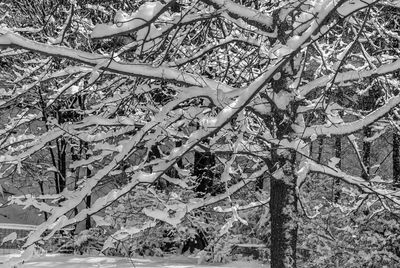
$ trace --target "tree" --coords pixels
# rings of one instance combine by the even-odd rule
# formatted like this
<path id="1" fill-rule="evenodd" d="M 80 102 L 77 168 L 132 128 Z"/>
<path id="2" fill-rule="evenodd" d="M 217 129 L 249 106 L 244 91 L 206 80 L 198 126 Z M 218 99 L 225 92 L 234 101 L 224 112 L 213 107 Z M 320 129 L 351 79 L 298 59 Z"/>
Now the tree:
<path id="1" fill-rule="evenodd" d="M 59 1 L 46 9 L 46 0 L 28 7 L 41 10 L 35 12 L 22 5 L 25 1 L 7 1 L 0 7 L 5 10 L 0 38 L 2 57 L 15 59 L 9 72 L 16 77 L 14 89 L 2 89 L 1 107 L 22 102 L 20 113 L 12 117 L 1 133 L 3 146 L 9 151 L 0 158 L 2 177 L 6 178 L 40 151 L 51 149 L 54 142 L 59 142 L 64 149 L 70 144 L 89 144 L 84 158 L 71 160 L 70 168 L 90 168 L 91 172 L 82 178 L 75 189 L 60 188 L 56 194 L 15 198 L 14 202 L 35 207 L 49 214 L 47 221 L 28 237 L 24 246 L 27 252 L 33 252 L 36 243 L 51 236 L 56 230 L 93 216 L 97 224 L 105 224 L 100 212 L 126 195 L 140 191 L 146 186 L 151 189 L 158 180 L 163 179 L 173 186 L 167 194 L 178 194 L 178 202 L 160 195 L 141 211 L 146 217 L 176 226 L 192 212 L 217 203 L 227 207 L 232 216 L 221 229 L 221 236 L 237 221 L 245 223 L 238 213 L 244 206 L 234 201 L 234 195 L 261 177 L 270 181 L 271 267 L 296 267 L 298 232 L 300 217 L 299 202 L 306 214 L 300 187 L 316 173 L 340 180 L 353 189 L 355 196 L 379 199 L 383 207 L 397 209 L 400 203 L 399 194 L 373 178 L 349 173 L 338 166 L 338 157 L 327 160 L 310 157 L 310 147 L 313 141 L 333 137 L 348 137 L 360 157 L 354 134 L 366 129 L 376 134 L 382 130 L 376 125 L 400 103 L 400 96 L 391 89 L 397 82 L 396 75 L 400 68 L 400 63 L 388 55 L 371 35 L 376 28 L 395 39 L 390 26 L 374 21 L 388 8 L 397 8 L 397 3 L 373 1 L 253 1 L 205 0 L 193 3 L 172 0 L 134 4 L 109 0 L 104 6 L 86 1 Z M 192 198 L 196 183 L 190 175 L 193 164 L 189 161 L 178 162 L 184 157 L 191 158 L 193 154 L 207 152 L 220 156 L 221 174 L 215 178 L 226 190 L 215 194 Z M 383 78 L 386 83 L 377 109 L 357 107 L 353 99 L 369 90 L 368 83 L 378 85 Z M 99 186 L 122 174 L 126 179 L 120 185 L 92 202 L 91 206 L 77 209 Z M 129 226 L 113 235 L 121 239 L 156 225 L 150 219 L 139 226 Z M 28 123 L 45 118 L 42 131 L 28 130 Z M 53 165 L 66 181 L 72 178 L 65 165 Z M 57 111 L 75 113 L 80 116 L 57 121 Z M 246 209 L 265 203 L 248 198 Z M 10 18 L 20 11 L 26 20 L 15 22 Z M 179 179 L 168 175 L 170 169 L 176 169 Z M 71 100 L 84 99 L 84 106 L 80 106 Z M 42 200 L 59 200 L 58 206 Z M 110 238 L 105 246 L 113 245 Z M 151 152 L 158 147 L 159 153 Z M 45 233 L 51 227 L 50 235 Z"/>

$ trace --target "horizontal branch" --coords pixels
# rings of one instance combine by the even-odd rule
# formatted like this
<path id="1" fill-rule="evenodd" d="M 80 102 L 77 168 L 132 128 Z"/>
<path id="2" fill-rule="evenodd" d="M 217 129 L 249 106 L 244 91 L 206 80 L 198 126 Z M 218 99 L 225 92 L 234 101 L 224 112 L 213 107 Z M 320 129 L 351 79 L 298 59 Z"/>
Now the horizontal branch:
<path id="1" fill-rule="evenodd" d="M 215 49 L 233 42 L 238 42 L 247 43 L 254 46 L 260 46 L 260 42 L 255 39 L 250 37 L 246 38 L 238 38 L 231 36 L 229 36 L 219 41 L 221 42 L 217 43 L 219 44 L 211 44 L 207 46 L 193 55 L 189 57 L 176 60 L 168 64 L 168 66 L 172 67 L 181 66 L 187 63 L 195 60 Z"/>
<path id="2" fill-rule="evenodd" d="M 131 76 L 163 80 L 190 85 L 203 87 L 208 86 L 215 90 L 219 89 L 225 92 L 229 92 L 234 89 L 226 85 L 201 76 L 188 73 L 164 66 L 156 67 L 146 64 L 133 64 L 116 62 L 116 61 L 106 56 L 94 53 L 90 53 L 57 45 L 49 45 L 31 40 L 16 34 L 8 32 L 0 36 L 0 46 L 22 48 L 30 51 L 52 56 L 66 58 L 92 66 L 99 66 L 101 70 L 106 70 L 115 73 Z"/>
<path id="3" fill-rule="evenodd" d="M 200 0 L 203 2 L 213 7 L 218 10 L 223 10 L 227 12 L 230 16 L 236 19 L 241 19 L 251 25 L 261 29 L 265 31 L 272 28 L 273 24 L 273 20 L 272 16 L 269 16 L 260 12 L 260 11 L 250 8 L 244 6 L 233 2 L 229 0 Z"/>
<path id="4" fill-rule="evenodd" d="M 307 159 L 307 163 L 310 172 L 313 172 L 322 174 L 327 175 L 331 177 L 337 178 L 344 182 L 355 186 L 360 188 L 364 193 L 374 194 L 388 198 L 395 202 L 398 205 L 400 205 L 400 194 L 398 190 L 379 189 L 373 186 L 373 184 L 360 177 L 350 175 L 337 168 L 324 165 L 316 162 L 310 159 Z"/>
<path id="5" fill-rule="evenodd" d="M 350 71 L 342 73 L 337 74 L 336 76 L 333 74 L 321 77 L 310 82 L 303 86 L 299 87 L 299 96 L 304 97 L 313 90 L 319 87 L 325 87 L 327 84 L 332 83 L 337 84 L 360 80 L 364 78 L 371 78 L 388 74 L 395 72 L 400 70 L 400 60 L 398 60 L 388 64 L 384 64 L 377 68 L 372 70 L 362 71 Z M 335 81 L 330 81 L 334 78 L 335 76 Z"/>
<path id="6" fill-rule="evenodd" d="M 315 125 L 310 127 L 304 128 L 296 125 L 292 125 L 293 129 L 297 132 L 297 135 L 303 138 L 309 138 L 312 136 L 316 137 L 320 136 L 341 135 L 346 135 L 354 133 L 375 122 L 379 119 L 384 116 L 392 110 L 395 107 L 400 104 L 400 94 L 388 100 L 385 104 L 369 114 L 363 118 L 352 122 L 340 124 L 322 125 Z"/>
<path id="7" fill-rule="evenodd" d="M 100 210 L 130 191 L 138 183 L 150 183 L 158 179 L 184 155 L 196 146 L 199 142 L 221 130 L 226 124 L 249 104 L 252 99 L 270 82 L 273 77 L 314 33 L 319 30 L 325 20 L 336 8 L 336 3 L 328 1 L 326 8 L 320 12 L 295 45 L 292 52 L 283 56 L 267 71 L 241 92 L 237 98 L 221 110 L 217 116 L 206 118 L 203 127 L 191 133 L 186 142 L 179 147 L 172 149 L 169 154 L 157 164 L 153 166 L 153 173 L 147 173 L 139 171 L 134 173 L 131 178 L 131 183 L 116 192 L 112 190 L 105 198 L 98 201 L 96 208 Z M 81 203 L 84 198 L 95 188 L 102 179 L 117 167 L 123 161 L 132 154 L 134 148 L 145 138 L 153 138 L 147 133 L 156 126 L 163 124 L 168 114 L 182 100 L 174 100 L 165 105 L 163 109 L 148 123 L 141 129 L 125 144 L 120 153 L 116 154 L 110 163 L 96 173 L 84 183 L 80 189 L 76 191 L 65 201 L 61 203 L 61 207 L 56 209 L 46 222 L 40 225 L 34 233 L 30 235 L 24 245 L 25 248 L 40 240 L 48 225 L 64 219 L 66 214 Z M 200 83 L 201 87 L 206 85 L 216 88 L 221 85 L 211 80 L 209 85 L 204 79 L 168 68 L 155 68 L 145 65 L 125 65 L 112 61 L 107 65 L 102 65 L 102 68 L 110 71 L 117 70 L 123 74 L 133 75 L 143 74 L 144 78 L 148 76 L 147 72 L 155 74 L 157 78 L 168 80 L 181 78 L 187 85 L 189 80 L 195 84 Z M 43 53 L 54 53 L 54 56 L 65 56 L 92 65 L 103 64 L 104 59 L 98 59 L 92 54 L 61 47 L 44 45 L 24 38 L 11 33 L 0 36 L 0 45 L 24 45 L 33 51 L 39 50 Z M 221 200 L 222 196 L 209 198 L 206 204 L 212 204 Z M 61 229 L 65 223 L 61 222 L 57 227 Z M 75 218 L 79 219 L 87 213 L 83 213 Z M 193 204 L 192 209 L 198 208 L 198 204 Z"/>
<path id="8" fill-rule="evenodd" d="M 123 17 L 121 21 L 117 21 L 113 24 L 97 24 L 91 33 L 91 37 L 97 39 L 105 38 L 109 38 L 115 36 L 127 34 L 131 32 L 137 31 L 145 27 L 147 27 L 154 22 L 155 22 L 160 15 L 166 12 L 166 10 L 177 0 L 171 0 L 167 5 L 163 5 L 158 2 L 146 3 L 140 7 L 138 11 L 131 16 L 124 18 Z M 118 18 L 113 20 L 119 20 Z"/>

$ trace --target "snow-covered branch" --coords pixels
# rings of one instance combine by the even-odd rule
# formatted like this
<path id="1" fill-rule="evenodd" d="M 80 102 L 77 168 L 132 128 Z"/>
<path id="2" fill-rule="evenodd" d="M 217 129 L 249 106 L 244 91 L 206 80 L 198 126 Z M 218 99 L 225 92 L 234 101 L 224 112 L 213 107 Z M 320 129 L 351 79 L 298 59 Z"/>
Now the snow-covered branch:
<path id="1" fill-rule="evenodd" d="M 224 10 L 232 17 L 236 19 L 241 19 L 249 24 L 265 30 L 271 29 L 273 26 L 273 20 L 272 16 L 269 16 L 261 12 L 251 8 L 245 7 L 232 1 L 228 0 L 202 0 L 202 2 L 212 6 L 218 10 Z"/>
<path id="2" fill-rule="evenodd" d="M 316 137 L 319 136 L 344 135 L 349 134 L 356 132 L 373 123 L 391 111 L 395 107 L 400 104 L 400 95 L 398 95 L 389 99 L 385 104 L 369 114 L 363 118 L 352 122 L 339 124 L 320 125 L 316 125 L 305 128 L 294 125 L 292 127 L 297 133 L 297 135 L 303 138 L 309 138 L 312 136 Z"/>
<path id="3" fill-rule="evenodd" d="M 156 21 L 159 16 L 166 12 L 166 10 L 177 0 L 171 0 L 166 4 L 164 5 L 158 1 L 154 2 L 150 2 L 146 3 L 140 7 L 138 11 L 131 15 L 124 14 L 122 11 L 118 11 L 114 19 L 114 24 L 100 24 L 96 25 L 91 34 L 91 37 L 97 39 L 104 38 L 108 38 L 119 35 L 127 34 L 134 31 L 137 31 L 145 27 L 149 26 Z"/>
<path id="4" fill-rule="evenodd" d="M 250 37 L 246 38 L 237 38 L 233 36 L 229 36 L 221 40 L 216 44 L 211 44 L 202 49 L 193 55 L 187 58 L 178 59 L 173 62 L 168 64 L 168 66 L 173 67 L 175 67 L 183 65 L 187 63 L 195 60 L 199 58 L 213 50 L 217 48 L 228 44 L 234 42 L 241 42 L 249 44 L 256 46 L 260 46 L 260 42 L 255 39 Z"/>
<path id="5" fill-rule="evenodd" d="M 378 76 L 382 76 L 388 74 L 398 71 L 400 68 L 400 60 L 397 60 L 391 63 L 384 64 L 377 68 L 372 70 L 360 71 L 350 71 L 342 73 L 337 74 L 336 76 L 333 74 L 321 77 L 310 82 L 303 86 L 299 87 L 299 97 L 304 97 L 313 90 L 319 87 L 325 87 L 327 84 L 332 83 L 338 84 L 343 83 L 361 80 L 361 79 L 366 78 L 373 78 Z M 332 80 L 335 76 L 335 80 L 333 82 Z"/>
<path id="6" fill-rule="evenodd" d="M 381 189 L 379 187 L 375 186 L 373 181 L 371 182 L 364 180 L 363 178 L 350 175 L 335 167 L 331 166 L 327 166 L 316 162 L 308 158 L 307 163 L 310 172 L 321 173 L 341 180 L 346 183 L 353 185 L 360 188 L 364 193 L 374 194 L 378 195 L 382 197 L 388 198 L 393 201 L 398 205 L 400 205 L 400 195 L 399 191 L 395 190 Z"/>
<path id="7" fill-rule="evenodd" d="M 125 75 L 149 78 L 182 83 L 187 85 L 202 86 L 200 87 L 209 86 L 216 91 L 218 89 L 228 93 L 234 89 L 222 83 L 215 82 L 214 80 L 205 78 L 201 76 L 188 73 L 164 66 L 156 67 L 146 64 L 133 64 L 117 62 L 111 58 L 99 54 L 91 53 L 56 45 L 48 45 L 34 41 L 10 32 L 0 35 L 0 46 L 17 47 L 47 55 L 67 58 L 93 66 L 97 66 L 101 69 L 116 73 Z"/>

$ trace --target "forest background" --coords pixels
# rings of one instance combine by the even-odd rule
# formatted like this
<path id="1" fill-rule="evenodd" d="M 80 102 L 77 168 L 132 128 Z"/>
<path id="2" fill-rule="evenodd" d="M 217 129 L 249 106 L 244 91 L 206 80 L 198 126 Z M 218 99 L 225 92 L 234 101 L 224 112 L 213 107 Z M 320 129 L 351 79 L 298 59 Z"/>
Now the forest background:
<path id="1" fill-rule="evenodd" d="M 4 0 L 0 4 L 0 123 L 0 182 L 2 195 L 7 197 L 2 206 L 19 205 L 38 213 L 41 224 L 23 242 L 25 260 L 41 250 L 77 253 L 101 253 L 115 255 L 154 255 L 181 254 L 187 251 L 197 254 L 203 261 L 220 262 L 253 257 L 277 267 L 398 267 L 400 259 L 399 228 L 400 183 L 399 88 L 399 19 L 400 3 L 396 1 L 349 0 L 281 1 L 235 1 L 225 0 L 175 1 Z M 60 230 L 74 230 L 68 238 L 60 236 Z M 16 240 L 12 235 L 4 240 Z"/>

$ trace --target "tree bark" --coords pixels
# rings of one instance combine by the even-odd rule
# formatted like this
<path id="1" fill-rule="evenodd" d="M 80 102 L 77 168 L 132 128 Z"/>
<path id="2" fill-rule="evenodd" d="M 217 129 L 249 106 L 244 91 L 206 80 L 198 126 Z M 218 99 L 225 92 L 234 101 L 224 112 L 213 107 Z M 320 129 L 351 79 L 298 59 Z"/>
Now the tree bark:
<path id="1" fill-rule="evenodd" d="M 91 218 L 89 214 L 86 218 L 85 226 L 88 231 L 91 227 Z M 88 210 L 91 206 L 91 195 L 88 195 L 86 198 L 86 208 L 88 208 Z"/>
<path id="2" fill-rule="evenodd" d="M 394 129 L 393 136 L 393 153 L 392 157 L 393 165 L 393 183 L 395 187 L 400 187 L 400 136 L 396 129 L 395 131 Z"/>
<path id="3" fill-rule="evenodd" d="M 297 204 L 295 166 L 295 153 L 291 151 L 290 158 L 278 160 L 281 166 L 274 174 L 270 181 L 270 197 L 271 229 L 271 268 L 291 268 L 296 267 L 296 255 L 297 233 L 298 227 L 296 217 L 297 219 Z"/>
<path id="4" fill-rule="evenodd" d="M 318 140 L 318 145 L 319 143 L 318 149 L 318 153 L 317 162 L 320 163 L 321 163 L 323 151 L 324 141 L 324 137 L 319 137 Z"/>
<path id="5" fill-rule="evenodd" d="M 198 184 L 195 190 L 199 196 L 203 196 L 207 194 L 212 194 L 215 192 L 213 188 L 213 183 L 214 173 L 213 169 L 216 163 L 215 156 L 212 152 L 198 152 L 196 151 L 194 155 L 194 168 L 193 175 L 197 177 Z"/>
<path id="6" fill-rule="evenodd" d="M 340 170 L 341 168 L 341 160 L 342 150 L 341 137 L 339 136 L 335 138 L 335 157 L 339 159 L 339 163 L 338 161 L 337 166 Z M 340 198 L 340 188 L 339 190 L 340 184 L 340 180 L 338 179 L 334 179 L 334 202 L 337 204 Z"/>
<path id="7" fill-rule="evenodd" d="M 365 169 L 362 170 L 362 178 L 365 180 L 369 180 L 370 166 L 370 162 L 371 146 L 371 142 L 367 141 L 364 141 L 363 144 L 363 164 L 365 168 Z M 371 137 L 371 128 L 368 126 L 364 128 L 364 139 L 370 137 Z"/>

